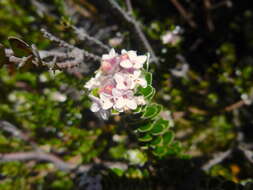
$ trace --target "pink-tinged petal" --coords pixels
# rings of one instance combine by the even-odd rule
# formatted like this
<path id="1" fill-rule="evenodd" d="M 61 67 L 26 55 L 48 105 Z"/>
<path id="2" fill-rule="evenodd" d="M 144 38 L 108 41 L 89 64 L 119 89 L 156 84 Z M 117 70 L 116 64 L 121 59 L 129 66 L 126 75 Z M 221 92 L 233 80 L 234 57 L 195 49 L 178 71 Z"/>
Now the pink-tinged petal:
<path id="1" fill-rule="evenodd" d="M 124 82 L 124 79 L 123 74 L 119 73 L 116 73 L 113 78 L 115 78 L 113 79 L 117 82 L 115 83 L 120 83 Z"/>
<path id="2" fill-rule="evenodd" d="M 101 108 L 99 104 L 98 103 L 94 103 L 90 106 L 92 107 L 90 108 L 92 112 L 98 112 L 100 109 Z"/>
<path id="3" fill-rule="evenodd" d="M 131 51 L 133 50 L 127 52 L 127 53 L 129 57 L 130 60 L 133 61 L 137 58 L 137 54 L 136 51 Z"/>
<path id="4" fill-rule="evenodd" d="M 133 64 L 127 59 L 122 61 L 121 60 L 120 65 L 122 67 L 128 69 L 133 67 Z"/>
<path id="5" fill-rule="evenodd" d="M 116 97 L 121 97 L 122 95 L 122 91 L 116 88 L 114 88 L 113 87 L 112 92 L 113 97 L 118 98 Z"/>
<path id="6" fill-rule="evenodd" d="M 147 56 L 145 55 L 141 55 L 143 56 L 137 56 L 135 59 L 135 64 L 144 64 L 146 62 L 147 58 Z"/>
<path id="7" fill-rule="evenodd" d="M 128 90 L 124 92 L 124 96 L 126 96 L 128 98 L 132 98 L 134 96 L 134 92 L 132 90 Z"/>
<path id="8" fill-rule="evenodd" d="M 127 107 L 133 110 L 135 110 L 137 108 L 137 104 L 135 100 L 133 99 L 129 100 L 128 98 L 126 105 L 127 103 Z"/>

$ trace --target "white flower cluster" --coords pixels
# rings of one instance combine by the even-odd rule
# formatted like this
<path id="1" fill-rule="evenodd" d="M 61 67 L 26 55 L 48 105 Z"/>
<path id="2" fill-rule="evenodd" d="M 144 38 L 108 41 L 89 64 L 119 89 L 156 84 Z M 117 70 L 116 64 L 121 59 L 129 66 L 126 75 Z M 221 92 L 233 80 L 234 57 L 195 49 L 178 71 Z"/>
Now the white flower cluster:
<path id="1" fill-rule="evenodd" d="M 130 110 L 134 110 L 140 105 L 144 105 L 146 104 L 144 96 L 136 96 L 136 91 L 139 85 L 144 88 L 148 85 L 143 74 L 143 66 L 147 59 L 147 55 L 137 55 L 136 51 L 130 51 L 122 50 L 121 54 L 117 54 L 113 48 L 109 53 L 109 54 L 103 54 L 100 68 L 96 71 L 96 75 L 87 82 L 84 87 L 90 91 L 89 97 L 90 97 L 92 101 L 91 112 L 99 112 L 102 116 L 109 112 L 117 113 L 126 111 Z"/>

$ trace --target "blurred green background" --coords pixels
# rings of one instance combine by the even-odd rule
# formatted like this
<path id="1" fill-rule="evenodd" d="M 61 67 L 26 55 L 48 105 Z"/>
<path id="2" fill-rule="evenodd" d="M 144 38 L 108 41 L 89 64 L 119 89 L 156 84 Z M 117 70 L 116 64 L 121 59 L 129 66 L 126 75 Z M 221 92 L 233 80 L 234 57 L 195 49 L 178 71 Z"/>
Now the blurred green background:
<path id="1" fill-rule="evenodd" d="M 177 1 L 135 0 L 133 4 L 135 17 L 142 23 L 145 32 L 153 48 L 160 60 L 160 66 L 151 65 L 156 92 L 155 101 L 161 104 L 170 111 L 175 123 L 174 130 L 176 134 L 175 138 L 181 142 L 190 164 L 193 160 L 198 159 L 204 164 L 211 158 L 217 157 L 216 153 L 232 149 L 233 153 L 221 162 L 216 164 L 206 171 L 207 176 L 221 176 L 225 179 L 238 184 L 243 184 L 253 180 L 253 158 L 249 159 L 235 147 L 240 143 L 248 147 L 250 153 L 253 149 L 253 121 L 252 117 L 253 85 L 253 8 L 248 1 L 217 0 L 209 1 Z M 97 160 L 124 161 L 142 163 L 147 161 L 144 155 L 140 154 L 140 158 L 134 161 L 128 157 L 129 151 L 135 151 L 139 153 L 140 149 L 132 134 L 133 129 L 123 127 L 125 121 L 119 116 L 112 117 L 109 121 L 100 121 L 89 109 L 90 102 L 84 92 L 83 86 L 98 65 L 92 65 L 90 71 L 82 70 L 81 78 L 71 72 L 52 73 L 43 68 L 34 68 L 24 71 L 16 70 L 4 65 L 0 70 L 0 120 L 9 121 L 23 131 L 44 150 L 56 154 L 68 163 L 81 164 L 91 163 Z M 75 34 L 64 24 L 66 20 L 79 27 L 85 28 L 87 32 L 119 50 L 122 48 L 139 50 L 145 52 L 132 29 L 106 1 L 100 0 L 43 0 L 0 0 L 0 42 L 9 48 L 8 37 L 13 36 L 19 37 L 29 44 L 35 44 L 41 50 L 56 47 L 43 37 L 39 29 L 47 28 L 57 36 L 79 47 L 91 51 L 96 51 L 92 45 L 77 40 Z M 18 162 L 0 163 L 0 190 L 27 189 L 79 189 L 74 176 L 70 173 L 58 171 L 51 163 L 30 162 Z M 0 153 L 32 151 L 31 144 L 0 130 Z M 116 176 L 123 176 L 127 179 L 143 179 L 150 175 L 146 170 L 134 166 L 125 171 L 113 171 Z M 174 41 L 162 39 L 167 35 L 172 34 Z M 186 17 L 178 9 L 178 5 L 186 11 Z M 160 163 L 154 158 L 149 158 L 149 163 Z M 125 9 L 125 1 L 119 0 L 118 3 Z M 164 165 L 169 166 L 171 161 L 161 160 Z M 237 135 L 242 135 L 243 139 L 239 141 Z M 200 169 L 201 163 L 195 166 Z M 162 164 L 158 167 L 163 168 Z"/>

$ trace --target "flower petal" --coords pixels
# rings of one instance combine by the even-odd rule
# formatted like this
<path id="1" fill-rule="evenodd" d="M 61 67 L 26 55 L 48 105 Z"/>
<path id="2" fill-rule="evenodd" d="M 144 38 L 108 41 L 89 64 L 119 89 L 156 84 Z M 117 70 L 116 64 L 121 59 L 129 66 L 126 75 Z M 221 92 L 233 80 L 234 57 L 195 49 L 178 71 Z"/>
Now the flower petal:
<path id="1" fill-rule="evenodd" d="M 127 52 L 124 48 L 121 52 L 121 54 L 127 54 Z"/>
<path id="2" fill-rule="evenodd" d="M 106 110 L 110 109 L 113 105 L 113 104 L 109 99 L 107 100 L 103 100 L 101 103 L 103 104 L 101 105 L 104 110 Z"/>
<path id="3" fill-rule="evenodd" d="M 127 52 L 127 53 L 129 57 L 130 61 L 134 61 L 137 57 L 137 55 L 136 51 L 131 50 Z"/>
<path id="4" fill-rule="evenodd" d="M 126 104 L 126 102 L 124 98 L 121 97 L 119 98 L 115 101 L 115 107 L 118 111 L 118 109 L 121 110 Z"/>
<path id="5" fill-rule="evenodd" d="M 143 87 L 144 88 L 148 87 L 147 86 L 147 81 L 143 78 L 139 78 L 137 81 L 137 83 Z"/>
<path id="6" fill-rule="evenodd" d="M 100 109 L 100 105 L 98 103 L 94 102 L 91 106 L 91 108 L 90 108 L 92 112 L 98 112 Z"/>
<path id="7" fill-rule="evenodd" d="M 147 58 L 147 56 L 145 55 L 141 55 L 143 56 L 137 56 L 135 59 L 135 64 L 144 64 L 146 62 Z"/>
<path id="8" fill-rule="evenodd" d="M 132 61 L 130 61 L 127 59 L 128 60 L 124 60 L 120 62 L 120 66 L 127 69 L 130 68 L 134 67 L 132 66 L 134 65 L 130 62 Z"/>
<path id="9" fill-rule="evenodd" d="M 127 107 L 133 110 L 135 110 L 137 108 L 137 104 L 135 100 L 133 99 L 129 100 L 128 98 L 126 105 L 127 103 Z"/>
<path id="10" fill-rule="evenodd" d="M 141 69 L 143 67 L 143 63 L 135 63 L 133 66 L 134 69 Z"/>

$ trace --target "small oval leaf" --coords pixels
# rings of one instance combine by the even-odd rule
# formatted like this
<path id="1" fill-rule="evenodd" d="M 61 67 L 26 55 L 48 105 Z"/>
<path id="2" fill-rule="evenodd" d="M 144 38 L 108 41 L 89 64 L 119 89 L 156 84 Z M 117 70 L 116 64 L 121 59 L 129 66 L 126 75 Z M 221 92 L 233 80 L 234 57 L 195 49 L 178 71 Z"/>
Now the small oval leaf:
<path id="1" fill-rule="evenodd" d="M 157 104 L 149 104 L 151 105 L 147 105 L 144 112 L 142 116 L 142 118 L 146 119 L 150 119 L 156 117 L 160 112 L 162 108 L 162 106 Z"/>
<path id="2" fill-rule="evenodd" d="M 144 142 L 148 142 L 152 140 L 152 136 L 148 134 L 147 134 L 143 135 L 143 136 L 138 138 L 139 141 Z"/>
<path id="3" fill-rule="evenodd" d="M 15 56 L 20 57 L 28 56 L 33 54 L 31 47 L 25 42 L 22 40 L 18 38 L 14 37 L 9 37 L 8 39 L 11 47 L 13 51 Z"/>
<path id="4" fill-rule="evenodd" d="M 144 125 L 138 128 L 138 131 L 144 133 L 142 132 L 147 132 L 151 130 L 153 127 L 153 125 L 151 124 L 147 124 L 145 125 Z"/>

